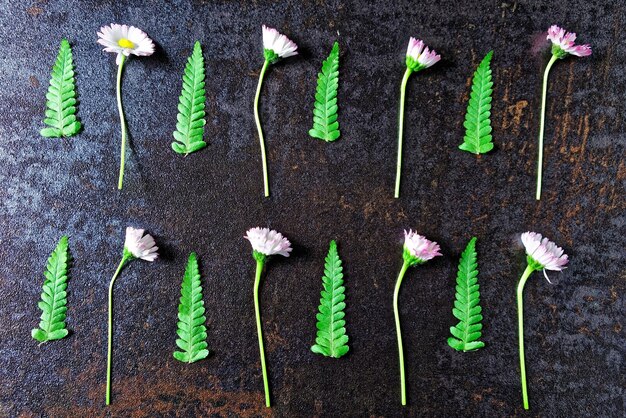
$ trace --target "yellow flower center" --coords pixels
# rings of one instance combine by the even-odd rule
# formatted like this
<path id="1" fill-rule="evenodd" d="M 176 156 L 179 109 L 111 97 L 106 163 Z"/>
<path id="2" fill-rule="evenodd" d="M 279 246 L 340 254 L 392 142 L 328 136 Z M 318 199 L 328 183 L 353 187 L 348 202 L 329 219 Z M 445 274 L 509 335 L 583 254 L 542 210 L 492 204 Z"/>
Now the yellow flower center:
<path id="1" fill-rule="evenodd" d="M 125 38 L 121 38 L 123 39 L 118 40 L 118 45 L 123 48 L 127 48 L 131 49 L 135 48 L 135 44 L 129 40 Z"/>

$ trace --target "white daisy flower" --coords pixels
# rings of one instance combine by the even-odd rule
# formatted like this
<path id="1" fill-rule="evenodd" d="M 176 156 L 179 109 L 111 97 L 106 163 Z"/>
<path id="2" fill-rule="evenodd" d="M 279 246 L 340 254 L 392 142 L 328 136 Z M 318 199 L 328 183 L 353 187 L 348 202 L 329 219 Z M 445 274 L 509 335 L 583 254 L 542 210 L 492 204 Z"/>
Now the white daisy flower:
<path id="1" fill-rule="evenodd" d="M 276 29 L 270 28 L 264 25 L 262 26 L 263 36 L 263 40 L 264 54 L 266 59 L 273 63 L 279 59 L 297 55 L 297 45 L 284 35 L 279 33 Z"/>
<path id="2" fill-rule="evenodd" d="M 248 230 L 244 238 L 250 241 L 253 248 L 253 250 L 266 256 L 269 256 L 278 254 L 287 257 L 292 250 L 290 241 L 277 231 L 264 228 L 257 227 Z"/>
<path id="3" fill-rule="evenodd" d="M 127 57 L 132 54 L 138 56 L 148 56 L 153 54 L 155 49 L 153 41 L 149 38 L 145 32 L 133 26 L 122 25 L 112 23 L 111 25 L 101 27 L 98 33 L 99 38 L 97 42 L 105 47 L 103 50 L 107 52 L 117 53 L 116 61 L 117 65 L 121 64 L 123 55 Z"/>
<path id="4" fill-rule="evenodd" d="M 135 258 L 139 258 L 151 262 L 156 260 L 158 256 L 157 252 L 158 248 L 155 244 L 155 240 L 151 235 L 147 234 L 144 237 L 144 230 L 131 227 L 127 227 L 124 249 L 125 253 L 130 253 Z"/>

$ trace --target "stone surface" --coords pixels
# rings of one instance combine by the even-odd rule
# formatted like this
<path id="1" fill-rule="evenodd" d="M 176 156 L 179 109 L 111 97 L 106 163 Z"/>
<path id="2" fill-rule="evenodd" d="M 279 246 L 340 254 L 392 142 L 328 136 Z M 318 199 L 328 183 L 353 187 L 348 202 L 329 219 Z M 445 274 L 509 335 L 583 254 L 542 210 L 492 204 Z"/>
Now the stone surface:
<path id="1" fill-rule="evenodd" d="M 422 2 L 310 1 L 258 2 L 210 1 L 124 2 L 0 1 L 1 70 L 0 133 L 0 416 L 329 416 L 623 416 L 625 409 L 625 179 L 626 45 L 621 34 L 626 18 L 624 2 L 574 0 L 567 2 Z M 329 240 L 337 239 L 345 267 L 350 354 L 338 361 L 311 354 L 324 257 Z M 526 230 L 540 231 L 564 247 L 572 262 L 562 274 L 552 274 L 553 286 L 535 273 L 526 288 L 526 337 L 531 413 L 522 412 L 518 370 L 515 287 L 526 263 L 518 236 Z M 485 348 L 475 353 L 457 353 L 447 346 L 457 260 L 471 235 L 478 237 Z M 207 64 L 207 148 L 184 159 L 170 149 L 183 67 L 196 39 L 202 42 Z M 116 191 L 120 134 L 115 107 L 115 58 L 96 45 L 96 30 L 109 22 L 129 23 L 144 29 L 159 44 L 155 56 L 130 60 L 123 78 L 123 96 L 131 139 L 124 191 Z M 190 365 L 173 360 L 179 288 L 187 255 L 193 250 L 200 256 L 208 320 L 209 359 Z M 39 136 L 50 69 L 62 36 L 73 44 L 83 133 L 70 139 L 45 139 Z M 68 234 L 74 260 L 69 285 L 68 338 L 39 346 L 29 335 L 39 318 L 37 306 L 46 259 L 62 234 Z M 260 293 L 274 408 L 264 409 L 252 300 L 254 265 L 244 232 L 257 224 L 278 229 L 295 243 L 293 257 L 271 261 Z M 471 74 L 487 51 L 493 49 L 495 151 L 478 158 L 458 150 Z M 541 74 L 548 57 L 544 32 L 553 22 L 575 31 L 595 49 L 592 57 L 559 61 L 552 70 L 547 110 L 544 200 L 533 200 Z M 402 228 L 412 228 L 441 243 L 444 256 L 408 272 L 400 298 L 406 353 L 409 407 L 400 408 L 396 345 L 391 304 L 394 282 L 401 264 Z M 137 261 L 126 267 L 116 285 L 113 406 L 104 407 L 107 285 L 120 257 L 126 225 L 144 227 L 157 238 L 163 258 L 153 264 Z M 340 140 L 330 145 L 309 137 L 316 74 L 336 38 L 341 45 Z M 259 149 L 251 106 L 261 65 L 261 27 L 263 23 L 276 27 L 299 43 L 301 54 L 269 69 L 260 102 L 268 152 L 272 198 L 263 199 Z M 412 77 L 408 84 L 402 199 L 392 199 L 395 169 L 398 92 L 408 37 L 418 36 L 443 55 L 442 63 Z"/>

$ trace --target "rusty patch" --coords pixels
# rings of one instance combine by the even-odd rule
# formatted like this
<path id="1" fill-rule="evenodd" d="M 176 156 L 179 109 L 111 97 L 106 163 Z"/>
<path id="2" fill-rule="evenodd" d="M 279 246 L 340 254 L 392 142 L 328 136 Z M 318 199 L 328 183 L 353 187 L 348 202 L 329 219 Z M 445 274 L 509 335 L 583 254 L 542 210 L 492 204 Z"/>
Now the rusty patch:
<path id="1" fill-rule="evenodd" d="M 239 417 L 271 417 L 271 409 L 264 407 L 264 396 L 262 392 L 253 392 L 241 391 L 237 392 L 225 391 L 216 388 L 193 386 L 181 387 L 164 379 L 160 379 L 154 384 L 147 384 L 141 375 L 124 379 L 116 379 L 112 396 L 112 404 L 106 408 L 104 404 L 104 383 L 96 389 L 88 391 L 92 405 L 72 405 L 71 414 L 65 406 L 56 406 L 45 409 L 48 415 L 57 417 L 76 416 L 86 416 L 90 417 L 103 416 L 106 411 L 112 416 L 142 417 L 165 416 L 174 411 L 186 411 L 187 416 L 207 416 L 211 415 L 228 416 L 234 414 Z"/>
<path id="2" fill-rule="evenodd" d="M 528 101 L 524 100 L 520 100 L 514 104 L 507 107 L 506 111 L 503 116 L 502 120 L 501 129 L 504 130 L 511 130 L 511 133 L 517 136 L 520 134 L 520 130 L 522 125 L 522 118 L 524 113 L 524 109 L 528 106 Z M 524 126 L 527 128 L 527 124 Z"/>
<path id="3" fill-rule="evenodd" d="M 272 352 L 279 348 L 288 348 L 289 344 L 287 340 L 281 336 L 279 330 L 278 325 L 275 321 L 271 326 L 269 330 L 265 332 L 264 336 L 267 347 L 267 352 Z"/>
<path id="4" fill-rule="evenodd" d="M 35 6 L 31 6 L 26 9 L 26 12 L 32 17 L 36 17 L 42 14 L 43 13 L 43 9 L 39 7 Z"/>
<path id="5" fill-rule="evenodd" d="M 36 88 L 37 88 L 40 86 L 40 82 L 39 81 L 35 76 L 31 75 L 30 77 L 29 75 L 29 80 L 31 87 Z"/>

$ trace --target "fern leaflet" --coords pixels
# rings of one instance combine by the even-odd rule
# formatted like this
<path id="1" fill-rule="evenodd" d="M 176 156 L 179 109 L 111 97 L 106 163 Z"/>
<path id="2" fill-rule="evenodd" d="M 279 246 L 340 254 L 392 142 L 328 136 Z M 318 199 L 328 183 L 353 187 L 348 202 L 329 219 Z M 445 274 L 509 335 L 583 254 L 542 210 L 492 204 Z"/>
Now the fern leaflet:
<path id="1" fill-rule="evenodd" d="M 66 39 L 62 39 L 56 61 L 52 69 L 51 77 L 49 87 L 46 96 L 46 107 L 44 123 L 49 126 L 40 131 L 40 134 L 45 137 L 69 137 L 78 133 L 81 128 L 81 124 L 77 119 L 76 114 L 76 97 L 74 71 L 73 59 L 70 44 Z"/>
<path id="2" fill-rule="evenodd" d="M 179 307 L 177 330 L 178 339 L 176 339 L 176 345 L 183 351 L 175 351 L 173 354 L 174 358 L 182 362 L 192 363 L 207 357 L 209 353 L 206 340 L 207 336 L 205 324 L 206 321 L 205 312 L 200 275 L 196 254 L 192 252 L 189 257 L 181 287 L 181 295 Z"/>
<path id="3" fill-rule="evenodd" d="M 484 58 L 474 73 L 471 92 L 464 123 L 466 130 L 464 141 L 459 147 L 462 150 L 477 154 L 486 153 L 493 149 L 491 121 L 490 122 L 492 95 L 492 72 L 490 67 L 490 63 L 494 52 L 490 51 Z"/>
<path id="4" fill-rule="evenodd" d="M 339 44 L 335 42 L 329 56 L 323 63 L 321 71 L 318 75 L 317 85 L 313 115 L 313 127 L 309 132 L 310 136 L 329 142 L 335 141 L 340 135 L 337 111 L 337 94 L 339 78 Z"/>
<path id="5" fill-rule="evenodd" d="M 482 323 L 481 325 L 482 318 L 480 302 L 480 297 L 478 281 L 478 273 L 477 254 L 475 249 L 476 239 L 474 236 L 469 242 L 466 248 L 462 253 L 458 269 L 456 290 L 453 314 L 459 321 L 457 325 L 449 329 L 453 337 L 448 338 L 448 344 L 457 351 L 469 351 L 478 349 L 484 347 L 484 343 L 477 340 L 481 337 Z"/>
<path id="6" fill-rule="evenodd" d="M 61 339 L 68 335 L 65 322 L 66 318 L 67 304 L 66 292 L 68 276 L 68 265 L 70 261 L 70 257 L 67 236 L 63 236 L 53 252 L 48 259 L 46 269 L 44 273 L 45 278 L 42 290 L 41 299 L 38 305 L 42 312 L 40 319 L 39 327 L 32 330 L 31 335 L 36 341 L 43 342 Z"/>
<path id="7" fill-rule="evenodd" d="M 195 41 L 194 48 L 192 55 L 188 59 L 183 76 L 183 83 L 181 93 L 179 100 L 176 129 L 173 133 L 175 140 L 171 145 L 173 150 L 178 153 L 188 155 L 188 154 L 199 150 L 207 146 L 203 139 L 205 120 L 205 74 L 204 59 L 202 53 L 202 49 L 199 41 Z"/>
<path id="8" fill-rule="evenodd" d="M 324 288 L 321 292 L 321 296 L 319 308 L 319 312 L 316 316 L 317 320 L 317 333 L 316 344 L 311 347 L 311 350 L 316 353 L 331 357 L 338 358 L 344 355 L 348 352 L 349 348 L 347 344 L 349 339 L 346 333 L 344 316 L 345 318 L 345 288 L 343 284 L 342 262 L 338 254 L 336 242 L 334 240 L 330 242 L 328 254 L 325 260 L 325 266 L 324 275 L 322 279 Z"/>

